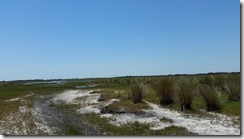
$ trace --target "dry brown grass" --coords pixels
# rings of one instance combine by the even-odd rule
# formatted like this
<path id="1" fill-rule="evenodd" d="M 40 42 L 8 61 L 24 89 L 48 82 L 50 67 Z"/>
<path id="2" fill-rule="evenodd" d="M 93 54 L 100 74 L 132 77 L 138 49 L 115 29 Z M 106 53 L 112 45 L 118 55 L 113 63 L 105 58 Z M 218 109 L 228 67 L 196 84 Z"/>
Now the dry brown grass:
<path id="1" fill-rule="evenodd" d="M 10 102 L 1 101 L 0 104 L 0 112 L 1 110 L 0 115 L 0 120 L 2 119 L 11 113 L 18 111 L 19 107 L 17 107 L 21 104 L 20 101 L 16 101 Z"/>

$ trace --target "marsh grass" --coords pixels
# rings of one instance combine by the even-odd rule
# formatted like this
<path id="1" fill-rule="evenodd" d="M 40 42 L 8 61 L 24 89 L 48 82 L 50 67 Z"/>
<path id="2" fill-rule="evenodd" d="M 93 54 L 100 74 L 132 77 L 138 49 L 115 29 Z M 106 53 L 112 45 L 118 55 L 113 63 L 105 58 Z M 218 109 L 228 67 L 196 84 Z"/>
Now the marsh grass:
<path id="1" fill-rule="evenodd" d="M 207 85 L 211 87 L 214 87 L 214 80 L 212 76 L 210 75 L 206 75 L 204 76 L 200 76 L 199 79 L 199 84 L 202 84 Z"/>
<path id="2" fill-rule="evenodd" d="M 240 101 L 240 90 L 241 92 L 240 87 L 240 76 L 236 75 L 231 76 L 227 81 L 226 79 L 225 85 L 226 91 L 228 94 L 228 100 L 231 101 Z"/>
<path id="3" fill-rule="evenodd" d="M 131 95 L 130 93 L 131 97 L 131 98 L 134 104 L 139 103 L 137 102 L 142 102 L 143 97 L 145 96 L 146 92 L 147 91 L 145 86 L 143 84 L 135 83 L 137 84 L 133 84 L 131 87 Z"/>
<path id="4" fill-rule="evenodd" d="M 178 83 L 176 85 L 175 97 L 177 102 L 179 103 L 181 107 L 181 111 L 186 110 L 184 109 L 188 109 L 188 110 L 192 108 L 192 102 L 194 95 L 194 86 L 189 80 L 185 79 L 184 80 L 178 81 Z"/>
<path id="5" fill-rule="evenodd" d="M 168 105 L 173 103 L 173 94 L 175 90 L 174 85 L 171 79 L 167 78 L 163 78 L 165 79 L 162 79 L 156 82 L 153 86 L 157 93 L 159 97 L 160 103 L 162 105 Z"/>
<path id="6" fill-rule="evenodd" d="M 208 112 L 209 111 L 213 111 L 218 110 L 222 107 L 220 107 L 219 97 L 218 93 L 214 87 L 210 87 L 210 86 L 206 84 L 202 84 L 198 86 L 198 89 L 200 94 L 203 98 L 206 104 Z"/>

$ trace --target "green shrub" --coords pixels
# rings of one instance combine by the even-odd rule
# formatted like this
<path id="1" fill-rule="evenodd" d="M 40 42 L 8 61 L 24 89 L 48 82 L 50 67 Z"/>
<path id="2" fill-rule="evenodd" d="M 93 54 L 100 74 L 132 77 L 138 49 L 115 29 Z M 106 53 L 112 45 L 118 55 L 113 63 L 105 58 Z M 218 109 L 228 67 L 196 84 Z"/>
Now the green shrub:
<path id="1" fill-rule="evenodd" d="M 174 86 L 172 80 L 168 79 L 170 78 L 164 78 L 166 79 L 162 79 L 157 82 L 153 85 L 159 97 L 160 103 L 162 105 L 168 105 L 172 103 L 173 103 L 173 98 Z"/>
<path id="2" fill-rule="evenodd" d="M 239 101 L 240 99 L 240 76 L 236 75 L 231 76 L 227 81 L 226 79 L 225 86 L 226 90 L 228 94 L 228 100 L 231 101 Z"/>
<path id="3" fill-rule="evenodd" d="M 199 92 L 203 98 L 206 104 L 207 108 L 207 110 L 212 111 L 220 109 L 219 96 L 217 91 L 214 87 L 210 87 L 209 85 L 204 84 L 200 84 L 198 87 Z"/>
<path id="4" fill-rule="evenodd" d="M 193 101 L 194 94 L 193 89 L 194 91 L 194 85 L 188 80 L 182 80 L 178 82 L 177 85 L 175 93 L 176 95 L 176 99 L 180 105 L 181 106 L 181 110 L 187 109 L 191 109 L 192 99 Z"/>
<path id="5" fill-rule="evenodd" d="M 135 104 L 142 101 L 142 99 L 145 95 L 146 93 L 146 89 L 143 84 L 135 83 L 137 84 L 133 84 L 131 87 L 131 93 L 130 93 L 132 101 L 134 102 L 132 103 L 136 103 Z"/>
<path id="6" fill-rule="evenodd" d="M 215 86 L 214 85 L 214 81 L 212 76 L 210 75 L 206 75 L 202 77 L 199 77 L 199 83 L 202 84 L 207 85 L 211 87 Z"/>
<path id="7" fill-rule="evenodd" d="M 226 80 L 225 76 L 221 75 L 216 75 L 215 77 L 214 75 L 213 82 L 214 86 L 219 90 L 221 91 L 225 91 L 224 82 L 225 84 L 225 78 Z"/>

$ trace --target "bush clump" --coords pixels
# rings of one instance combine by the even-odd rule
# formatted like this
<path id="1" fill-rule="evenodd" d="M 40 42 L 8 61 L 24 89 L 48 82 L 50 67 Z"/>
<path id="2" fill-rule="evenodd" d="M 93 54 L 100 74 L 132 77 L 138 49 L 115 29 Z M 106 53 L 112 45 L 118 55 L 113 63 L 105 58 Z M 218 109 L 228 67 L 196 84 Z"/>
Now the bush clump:
<path id="1" fill-rule="evenodd" d="M 219 96 L 218 92 L 217 91 L 214 87 L 210 87 L 209 85 L 204 84 L 200 84 L 198 87 L 199 92 L 200 94 L 203 98 L 206 104 L 207 108 L 208 111 L 212 111 L 220 109 Z"/>
<path id="2" fill-rule="evenodd" d="M 174 85 L 172 81 L 173 80 L 171 80 L 167 78 L 163 79 L 162 79 L 158 81 L 158 82 L 154 84 L 154 87 L 159 97 L 160 103 L 162 105 L 168 105 L 173 103 L 173 97 L 174 89 Z"/>
<path id="3" fill-rule="evenodd" d="M 225 86 L 226 90 L 228 94 L 228 100 L 231 101 L 240 101 L 240 76 L 234 76 L 234 75 L 231 77 L 227 80 L 226 79 Z"/>
<path id="4" fill-rule="evenodd" d="M 177 99 L 179 103 L 181 107 L 181 109 L 182 111 L 186 109 L 190 109 L 192 108 L 191 106 L 194 95 L 194 85 L 188 80 L 182 80 L 184 81 L 180 81 L 177 83 L 176 92 L 175 90 L 176 96 L 176 101 Z"/>
<path id="5" fill-rule="evenodd" d="M 142 101 L 142 99 L 145 95 L 146 93 L 146 89 L 144 85 L 143 84 L 136 83 L 135 85 L 134 83 L 131 87 L 130 99 L 131 98 L 133 102 L 134 104 L 135 102 L 135 104 Z"/>

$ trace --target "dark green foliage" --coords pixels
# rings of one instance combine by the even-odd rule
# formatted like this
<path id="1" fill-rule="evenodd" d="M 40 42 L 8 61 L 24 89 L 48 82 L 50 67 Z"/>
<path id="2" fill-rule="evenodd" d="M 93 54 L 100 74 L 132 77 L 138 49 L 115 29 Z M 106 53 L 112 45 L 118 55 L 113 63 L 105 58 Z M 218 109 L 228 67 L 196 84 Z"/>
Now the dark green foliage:
<path id="1" fill-rule="evenodd" d="M 160 80 L 156 83 L 153 85 L 158 95 L 160 100 L 160 104 L 163 105 L 168 105 L 172 103 L 173 103 L 173 99 L 174 87 L 172 80 L 169 79 L 169 78 L 165 78 L 161 80 Z"/>
<path id="2" fill-rule="evenodd" d="M 206 104 L 207 108 L 207 110 L 212 111 L 220 109 L 219 96 L 219 95 L 215 88 L 205 84 L 202 84 L 198 86 L 199 93 L 200 93 L 204 100 Z"/>

